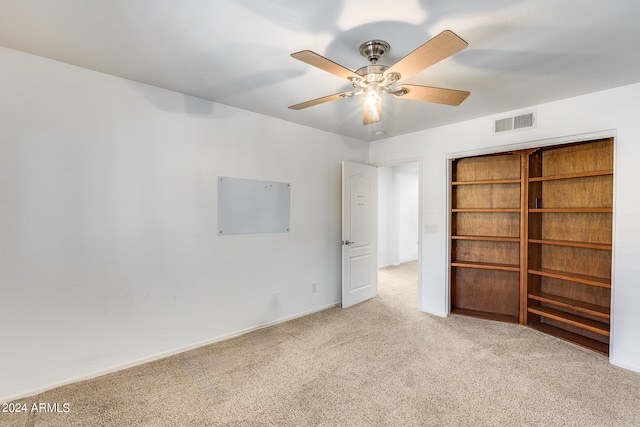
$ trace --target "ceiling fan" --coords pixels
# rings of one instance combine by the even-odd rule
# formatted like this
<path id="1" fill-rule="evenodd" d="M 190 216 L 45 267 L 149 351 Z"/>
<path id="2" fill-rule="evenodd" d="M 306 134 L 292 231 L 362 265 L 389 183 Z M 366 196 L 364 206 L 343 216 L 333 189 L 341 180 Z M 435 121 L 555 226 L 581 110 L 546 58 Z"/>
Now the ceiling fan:
<path id="1" fill-rule="evenodd" d="M 382 93 L 390 94 L 398 98 L 416 100 L 457 106 L 469 96 L 470 92 L 457 90 L 415 85 L 399 84 L 400 82 L 430 66 L 466 48 L 469 44 L 450 30 L 445 30 L 391 66 L 377 64 L 378 60 L 390 50 L 390 44 L 381 40 L 371 40 L 362 44 L 359 49 L 361 55 L 367 58 L 372 63 L 358 69 L 354 72 L 310 50 L 306 50 L 291 54 L 292 57 L 347 80 L 352 84 L 354 90 L 334 94 L 290 106 L 289 109 L 298 110 L 335 100 L 364 95 L 363 110 L 363 125 L 380 122 L 382 111 Z"/>

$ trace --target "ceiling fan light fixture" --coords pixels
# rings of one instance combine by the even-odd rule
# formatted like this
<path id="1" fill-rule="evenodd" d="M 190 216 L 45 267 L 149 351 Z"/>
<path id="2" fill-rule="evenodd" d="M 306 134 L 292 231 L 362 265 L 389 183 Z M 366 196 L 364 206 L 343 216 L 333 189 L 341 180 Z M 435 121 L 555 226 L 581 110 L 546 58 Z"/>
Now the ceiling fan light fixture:
<path id="1" fill-rule="evenodd" d="M 377 103 L 374 107 L 371 103 L 365 102 L 363 106 L 363 124 L 367 125 L 381 121 L 381 98 L 379 98 Z"/>
<path id="2" fill-rule="evenodd" d="M 382 106 L 382 97 L 381 95 L 382 91 L 380 87 L 374 84 L 368 87 L 365 91 L 365 95 L 363 105 L 363 123 L 365 125 L 378 122 L 381 120 Z"/>
<path id="3" fill-rule="evenodd" d="M 363 121 L 365 125 L 380 121 L 382 112 L 382 93 L 387 93 L 398 98 L 437 103 L 455 106 L 460 104 L 468 96 L 470 92 L 449 89 L 407 84 L 395 85 L 428 67 L 466 48 L 469 44 L 449 30 L 445 30 L 413 51 L 391 66 L 377 64 L 378 60 L 390 50 L 390 44 L 381 40 L 370 40 L 360 46 L 360 54 L 369 60 L 370 64 L 353 71 L 309 50 L 302 51 L 291 54 L 294 58 L 333 74 L 350 82 L 353 88 L 353 92 L 344 92 L 327 96 L 291 106 L 289 108 L 298 110 L 337 99 L 364 95 L 363 106 Z"/>
<path id="4" fill-rule="evenodd" d="M 382 100 L 381 93 L 382 92 L 380 87 L 376 85 L 370 85 L 365 91 L 365 102 L 369 104 L 371 106 L 377 105 Z"/>

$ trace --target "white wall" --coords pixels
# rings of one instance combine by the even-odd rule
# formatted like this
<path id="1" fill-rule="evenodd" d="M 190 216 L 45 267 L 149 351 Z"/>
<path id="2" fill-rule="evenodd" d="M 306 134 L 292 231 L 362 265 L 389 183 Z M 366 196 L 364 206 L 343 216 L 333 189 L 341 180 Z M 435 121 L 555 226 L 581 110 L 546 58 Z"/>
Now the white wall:
<path id="1" fill-rule="evenodd" d="M 638 117 L 640 110 L 640 84 L 628 86 L 552 103 L 535 106 L 538 116 L 536 129 L 493 136 L 492 131 L 493 119 L 505 116 L 488 117 L 371 143 L 370 160 L 374 163 L 390 162 L 396 159 L 423 156 L 423 224 L 436 225 L 437 233 L 422 235 L 421 310 L 445 317 L 449 313 L 447 252 L 448 248 L 448 200 L 448 159 L 455 153 L 487 151 L 501 151 L 510 146 L 531 142 L 533 146 L 563 140 L 581 139 L 580 135 L 596 132 L 616 134 L 615 147 L 616 153 L 614 199 L 614 247 L 612 315 L 610 362 L 640 372 L 640 285 L 638 281 L 640 274 L 640 192 L 637 187 L 640 182 L 640 121 Z"/>
<path id="2" fill-rule="evenodd" d="M 378 246 L 379 250 L 378 267 L 384 267 L 418 259 L 418 224 L 419 172 L 417 163 L 385 166 L 378 167 L 379 202 Z"/>
<path id="3" fill-rule="evenodd" d="M 398 203 L 398 231 L 399 263 L 418 260 L 418 215 L 419 207 L 418 203 L 419 197 L 419 173 L 417 168 L 417 164 L 411 165 L 394 166 L 396 173 L 396 191 Z"/>
<path id="4" fill-rule="evenodd" d="M 0 323 L 3 329 L 0 357 L 0 401 L 142 361 L 326 307 L 340 301 L 341 258 L 340 254 L 341 160 L 367 163 L 369 147 L 366 143 L 41 58 L 0 48 L 0 297 Z M 217 176 L 291 182 L 291 232 L 282 234 L 220 236 L 216 234 Z M 311 293 L 311 282 L 318 283 L 318 292 Z M 279 292 L 279 301 L 274 301 L 273 292 Z"/>
<path id="5" fill-rule="evenodd" d="M 395 226 L 396 222 L 394 204 L 395 206 L 395 177 L 393 171 L 393 167 L 378 167 L 378 267 L 380 268 L 399 263 L 397 260 L 398 256 L 397 234 L 395 231 Z"/>
<path id="6" fill-rule="evenodd" d="M 0 401 L 157 357 L 334 304 L 340 300 L 340 161 L 381 163 L 423 156 L 423 223 L 436 226 L 437 233 L 422 235 L 421 309 L 444 317 L 448 311 L 447 276 L 447 157 L 452 153 L 495 148 L 607 130 L 616 131 L 614 269 L 611 363 L 640 371 L 640 287 L 636 279 L 640 276 L 640 192 L 636 190 L 640 177 L 639 84 L 535 107 L 539 116 L 536 130 L 493 136 L 490 117 L 372 143 L 368 152 L 368 144 L 225 106 L 2 48 L 0 52 L 0 306 L 3 341 L 0 357 Z M 221 175 L 292 183 L 291 232 L 287 234 L 216 236 L 216 178 Z M 311 293 L 311 282 L 318 282 L 318 293 Z M 272 292 L 280 292 L 276 303 Z"/>

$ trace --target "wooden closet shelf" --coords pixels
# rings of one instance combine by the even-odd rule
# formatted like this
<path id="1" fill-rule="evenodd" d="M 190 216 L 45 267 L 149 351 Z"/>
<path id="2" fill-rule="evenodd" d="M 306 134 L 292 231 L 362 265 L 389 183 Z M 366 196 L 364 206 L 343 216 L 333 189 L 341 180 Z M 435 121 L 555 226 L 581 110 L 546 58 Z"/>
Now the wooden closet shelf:
<path id="1" fill-rule="evenodd" d="M 600 243 L 581 242 L 575 241 L 556 240 L 542 239 L 528 239 L 529 243 L 548 245 L 563 246 L 581 248 L 591 249 L 608 250 L 612 250 L 612 244 Z"/>
<path id="2" fill-rule="evenodd" d="M 529 312 L 535 314 L 552 319 L 570 325 L 594 332 L 605 336 L 609 336 L 609 324 L 575 315 L 548 307 L 535 306 L 527 308 Z"/>
<path id="3" fill-rule="evenodd" d="M 611 288 L 611 280 L 608 278 L 603 278 L 561 271 L 542 268 L 537 268 L 533 269 L 529 269 L 527 273 L 531 274 L 565 280 L 606 288 Z"/>
<path id="4" fill-rule="evenodd" d="M 517 265 L 506 264 L 488 263 L 477 262 L 461 261 L 452 261 L 451 265 L 454 267 L 469 268 L 492 270 L 508 271 L 519 272 L 521 268 Z"/>
<path id="5" fill-rule="evenodd" d="M 521 238 L 517 237 L 491 236 L 484 236 L 462 235 L 453 235 L 450 237 L 454 240 L 461 240 L 484 241 L 489 241 L 504 242 L 519 243 Z"/>
<path id="6" fill-rule="evenodd" d="M 520 184 L 522 180 L 518 179 L 509 179 L 489 180 L 467 181 L 455 181 L 450 184 L 454 185 L 476 185 L 499 184 Z"/>
<path id="7" fill-rule="evenodd" d="M 610 319 L 610 308 L 573 299 L 542 292 L 533 292 L 528 294 L 528 298 L 542 302 L 570 309 L 576 311 L 592 315 L 606 319 Z"/>
<path id="8" fill-rule="evenodd" d="M 452 313 L 461 315 L 506 322 L 519 323 L 524 310 L 520 310 L 521 291 L 520 263 L 523 258 L 520 254 L 526 243 L 520 236 L 527 230 L 521 225 L 521 218 L 526 213 L 523 209 L 523 196 L 527 186 L 526 175 L 522 170 L 523 160 L 519 154 L 506 153 L 502 154 L 454 159 L 451 164 L 450 233 L 450 285 L 451 289 L 450 308 Z"/>
<path id="9" fill-rule="evenodd" d="M 604 176 L 613 175 L 613 170 L 602 170 L 600 171 L 596 171 L 584 172 L 568 174 L 562 174 L 546 176 L 538 177 L 530 177 L 529 182 L 547 181 L 554 180 L 570 179 L 590 177 L 597 176 Z"/>
<path id="10" fill-rule="evenodd" d="M 463 316 L 468 316 L 478 318 L 490 320 L 500 321 L 508 323 L 519 323 L 519 320 L 517 316 L 512 316 L 504 314 L 486 312 L 477 310 L 458 308 L 454 308 L 450 313 Z"/>
<path id="11" fill-rule="evenodd" d="M 454 208 L 450 210 L 454 213 L 458 212 L 463 213 L 516 213 L 520 213 L 520 208 Z"/>
<path id="12" fill-rule="evenodd" d="M 573 343 L 590 349 L 598 352 L 606 356 L 609 354 L 609 345 L 605 343 L 577 334 L 565 330 L 557 327 L 542 323 L 529 323 L 530 327 L 541 332 Z"/>
<path id="13" fill-rule="evenodd" d="M 593 208 L 530 208 L 529 211 L 531 213 L 612 213 L 613 209 L 610 207 L 595 207 Z"/>
<path id="14" fill-rule="evenodd" d="M 513 321 L 604 354 L 608 354 L 611 313 L 609 303 L 612 286 L 611 274 L 614 159 L 614 138 L 601 139 L 453 159 L 450 171 L 450 232 L 449 236 L 451 313 L 504 321 Z"/>

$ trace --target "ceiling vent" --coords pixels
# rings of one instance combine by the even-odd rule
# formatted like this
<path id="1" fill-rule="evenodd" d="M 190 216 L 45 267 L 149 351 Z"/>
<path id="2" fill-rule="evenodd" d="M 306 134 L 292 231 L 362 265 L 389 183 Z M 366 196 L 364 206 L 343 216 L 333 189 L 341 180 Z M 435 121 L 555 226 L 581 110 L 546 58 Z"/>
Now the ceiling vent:
<path id="1" fill-rule="evenodd" d="M 498 119 L 494 121 L 494 134 L 509 132 L 519 130 L 531 129 L 536 127 L 536 117 L 534 112 L 528 112 L 520 115 Z"/>

